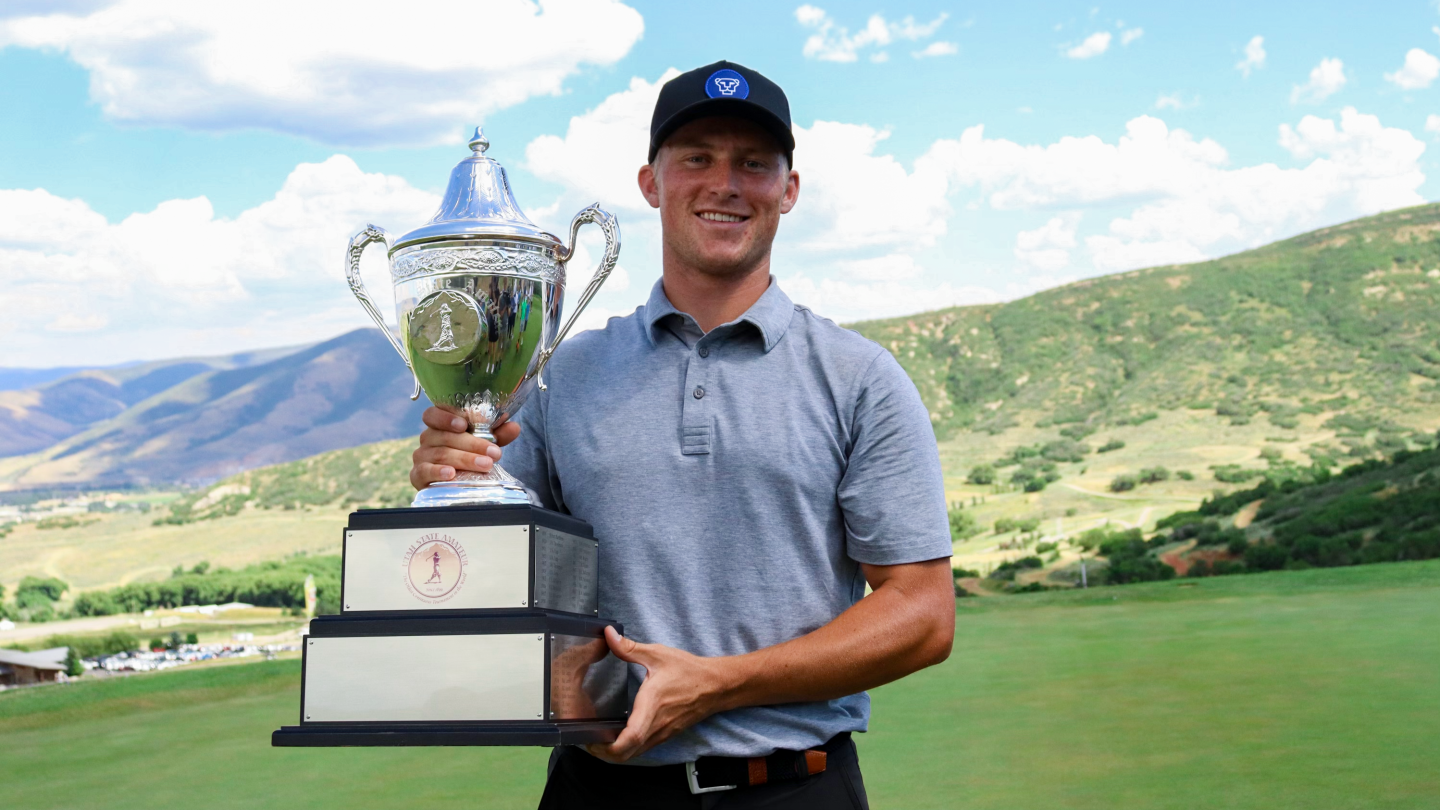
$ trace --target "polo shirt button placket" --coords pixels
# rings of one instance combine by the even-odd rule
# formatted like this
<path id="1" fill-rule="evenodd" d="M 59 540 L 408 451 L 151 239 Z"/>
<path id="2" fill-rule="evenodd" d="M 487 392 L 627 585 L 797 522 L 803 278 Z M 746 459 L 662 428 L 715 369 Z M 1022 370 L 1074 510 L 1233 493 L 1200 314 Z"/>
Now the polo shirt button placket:
<path id="1" fill-rule="evenodd" d="M 707 392 L 703 384 L 706 376 L 706 364 L 700 361 L 708 356 L 710 350 L 708 344 L 695 347 L 694 353 L 697 357 L 692 356 L 687 374 L 689 393 L 682 408 L 682 443 L 681 452 L 685 455 L 708 455 L 711 451 L 711 422 L 707 407 L 702 402 L 706 396 Z"/>

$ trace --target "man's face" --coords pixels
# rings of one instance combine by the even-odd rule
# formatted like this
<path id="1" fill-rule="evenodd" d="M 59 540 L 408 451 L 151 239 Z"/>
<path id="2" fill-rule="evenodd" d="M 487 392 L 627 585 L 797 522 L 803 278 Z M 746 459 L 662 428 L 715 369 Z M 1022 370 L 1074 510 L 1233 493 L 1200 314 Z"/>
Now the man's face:
<path id="1" fill-rule="evenodd" d="M 799 176 L 789 166 L 777 141 L 761 127 L 744 119 L 715 117 L 694 120 L 678 130 L 663 143 L 653 164 L 640 168 L 639 186 L 650 204 L 660 210 L 665 248 L 669 257 L 706 275 L 729 276 L 746 274 L 768 255 L 781 215 L 792 210 L 799 193 Z"/>

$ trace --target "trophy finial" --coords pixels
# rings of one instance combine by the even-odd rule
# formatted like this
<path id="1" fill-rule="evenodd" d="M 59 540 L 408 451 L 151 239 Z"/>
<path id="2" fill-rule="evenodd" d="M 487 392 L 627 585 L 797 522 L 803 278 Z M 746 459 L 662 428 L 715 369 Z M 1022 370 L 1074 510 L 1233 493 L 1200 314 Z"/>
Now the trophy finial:
<path id="1" fill-rule="evenodd" d="M 487 150 L 490 144 L 484 135 L 481 127 L 477 126 L 468 144 L 477 157 Z"/>

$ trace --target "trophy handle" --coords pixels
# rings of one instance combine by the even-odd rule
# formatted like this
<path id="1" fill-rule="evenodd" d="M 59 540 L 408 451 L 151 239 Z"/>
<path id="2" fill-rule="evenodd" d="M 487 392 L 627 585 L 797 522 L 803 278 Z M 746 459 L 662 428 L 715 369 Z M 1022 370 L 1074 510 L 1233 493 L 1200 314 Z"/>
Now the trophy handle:
<path id="1" fill-rule="evenodd" d="M 616 266 L 620 245 L 620 237 L 618 219 L 595 203 L 579 212 L 572 220 L 568 245 L 562 248 L 561 260 L 567 262 L 574 252 L 578 232 L 582 225 L 589 223 L 597 224 L 601 228 L 606 240 L 605 253 L 593 276 L 567 319 L 550 345 L 541 352 L 532 376 L 537 377 L 539 390 L 547 390 L 541 375 L 545 366 L 557 348 L 567 335 L 580 315 Z"/>
<path id="2" fill-rule="evenodd" d="M 360 272 L 360 261 L 365 248 L 372 243 L 381 242 L 388 248 L 393 240 L 387 232 L 375 225 L 368 225 L 352 237 L 346 250 L 346 276 L 352 292 L 411 371 L 414 378 L 414 371 L 410 361 L 399 341 L 391 332 L 380 313 L 371 300 Z M 418 399 L 421 389 L 417 376 L 411 397 L 412 401 Z"/>

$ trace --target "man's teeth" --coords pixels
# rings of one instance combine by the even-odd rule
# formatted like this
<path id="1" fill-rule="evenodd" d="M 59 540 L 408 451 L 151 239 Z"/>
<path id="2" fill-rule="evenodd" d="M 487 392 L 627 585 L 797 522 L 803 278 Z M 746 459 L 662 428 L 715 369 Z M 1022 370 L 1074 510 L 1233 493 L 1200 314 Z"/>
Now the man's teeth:
<path id="1" fill-rule="evenodd" d="M 743 220 L 742 216 L 709 212 L 703 212 L 699 215 L 706 220 L 720 222 L 739 222 Z"/>

